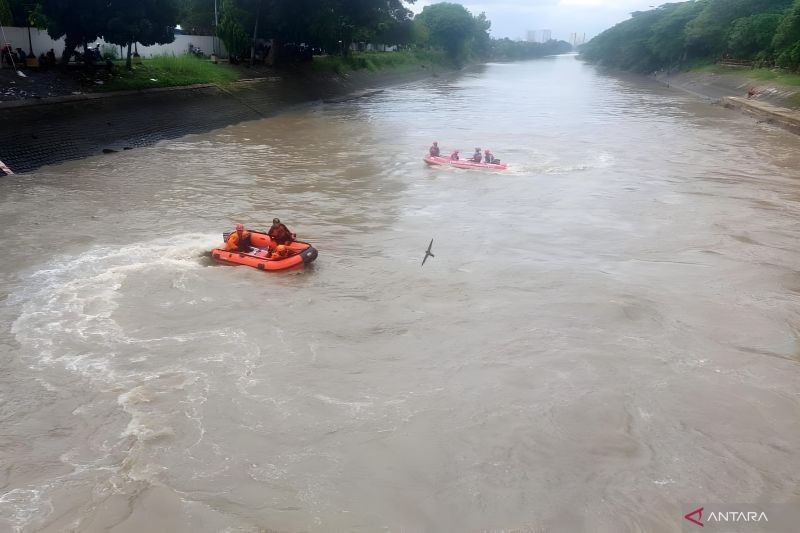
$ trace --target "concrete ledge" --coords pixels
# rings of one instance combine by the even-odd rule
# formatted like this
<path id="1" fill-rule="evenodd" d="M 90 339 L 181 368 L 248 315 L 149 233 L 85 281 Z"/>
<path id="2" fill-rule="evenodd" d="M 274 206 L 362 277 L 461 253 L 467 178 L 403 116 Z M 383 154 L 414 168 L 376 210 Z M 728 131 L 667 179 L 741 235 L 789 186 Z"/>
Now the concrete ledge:
<path id="1" fill-rule="evenodd" d="M 25 173 L 50 164 L 92 156 L 114 157 L 113 153 L 152 145 L 161 141 L 209 131 L 245 121 L 273 116 L 297 106 L 315 102 L 335 102 L 375 95 L 384 87 L 414 82 L 439 74 L 434 69 L 420 67 L 410 69 L 395 69 L 384 72 L 361 71 L 345 77 L 302 70 L 252 78 L 223 85 L 210 84 L 103 93 L 94 93 L 0 103 L 0 123 L 11 125 L 0 129 L 0 158 L 15 174 Z M 454 70 L 440 71 L 457 75 Z"/>
<path id="2" fill-rule="evenodd" d="M 161 87 L 149 89 L 136 90 L 116 91 L 93 93 L 85 93 L 44 98 L 30 98 L 22 100 L 13 100 L 0 102 L 0 110 L 18 108 L 66 103 L 83 101 L 96 100 L 140 94 L 150 94 L 162 92 L 169 92 L 212 88 L 219 89 L 220 87 L 215 84 L 196 84 L 192 85 L 171 87 Z M 253 80 L 245 80 L 250 82 Z"/>
<path id="3" fill-rule="evenodd" d="M 722 97 L 722 103 L 726 108 L 738 109 L 748 113 L 765 119 L 770 123 L 777 125 L 794 133 L 800 134 L 800 111 L 790 109 L 777 106 L 756 100 L 751 100 L 741 97 Z"/>

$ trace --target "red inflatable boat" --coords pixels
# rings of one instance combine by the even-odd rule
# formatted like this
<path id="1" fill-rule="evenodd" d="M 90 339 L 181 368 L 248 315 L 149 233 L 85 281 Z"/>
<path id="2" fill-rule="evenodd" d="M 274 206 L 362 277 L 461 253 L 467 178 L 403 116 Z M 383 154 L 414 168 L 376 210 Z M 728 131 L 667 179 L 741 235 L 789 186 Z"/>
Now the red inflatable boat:
<path id="1" fill-rule="evenodd" d="M 249 266 L 259 270 L 272 271 L 285 270 L 312 263 L 317 257 L 318 253 L 316 249 L 308 243 L 297 241 L 285 245 L 288 251 L 286 257 L 279 257 L 274 252 L 277 245 L 267 234 L 249 230 L 251 235 L 251 249 L 249 253 L 235 251 L 230 253 L 223 248 L 212 249 L 212 258 L 222 263 Z M 225 233 L 222 240 L 226 242 L 229 234 Z"/>
<path id="2" fill-rule="evenodd" d="M 477 163 L 470 160 L 461 159 L 459 160 L 452 160 L 448 157 L 436 157 L 428 155 L 424 159 L 425 163 L 432 166 L 450 166 L 458 168 L 469 169 L 499 170 L 500 171 L 505 170 L 509 167 L 503 163 L 492 164 L 488 163 Z"/>

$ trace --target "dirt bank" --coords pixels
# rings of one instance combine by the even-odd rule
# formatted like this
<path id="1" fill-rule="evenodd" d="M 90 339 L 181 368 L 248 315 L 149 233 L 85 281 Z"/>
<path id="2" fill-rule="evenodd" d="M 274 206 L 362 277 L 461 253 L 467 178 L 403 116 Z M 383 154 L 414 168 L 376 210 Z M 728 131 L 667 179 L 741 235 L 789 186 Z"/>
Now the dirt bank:
<path id="1" fill-rule="evenodd" d="M 316 101 L 338 102 L 351 97 L 365 97 L 382 87 L 411 82 L 449 72 L 425 65 L 376 72 L 362 71 L 343 76 L 315 73 L 309 70 L 286 71 L 242 81 L 223 87 L 211 85 L 179 89 L 69 96 L 0 104 L 0 160 L 17 173 L 30 171 L 47 164 L 99 154 L 151 145 L 159 141 L 207 131 L 243 121 L 276 115 L 296 105 Z"/>

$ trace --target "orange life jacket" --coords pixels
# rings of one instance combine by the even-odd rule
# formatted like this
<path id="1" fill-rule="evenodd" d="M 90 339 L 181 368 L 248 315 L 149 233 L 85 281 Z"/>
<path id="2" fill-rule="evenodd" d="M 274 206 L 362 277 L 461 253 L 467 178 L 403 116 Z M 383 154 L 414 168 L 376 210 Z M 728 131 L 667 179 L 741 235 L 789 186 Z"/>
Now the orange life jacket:
<path id="1" fill-rule="evenodd" d="M 238 232 L 231 233 L 226 243 L 225 250 L 228 251 L 250 252 L 250 247 L 251 233 L 248 231 L 243 231 L 240 239 Z"/>

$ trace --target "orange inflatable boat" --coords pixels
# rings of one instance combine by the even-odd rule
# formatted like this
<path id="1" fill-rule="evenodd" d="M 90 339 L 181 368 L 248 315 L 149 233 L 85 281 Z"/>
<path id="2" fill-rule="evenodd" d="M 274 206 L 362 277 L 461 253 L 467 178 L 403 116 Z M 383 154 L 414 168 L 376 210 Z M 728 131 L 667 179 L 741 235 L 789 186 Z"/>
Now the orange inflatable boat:
<path id="1" fill-rule="evenodd" d="M 278 245 L 265 233 L 248 230 L 251 234 L 251 249 L 250 253 L 242 252 L 230 252 L 222 248 L 212 249 L 212 258 L 222 263 L 249 266 L 259 270 L 272 271 L 286 270 L 311 263 L 317 258 L 318 253 L 316 249 L 308 243 L 296 241 L 286 245 L 288 253 L 285 257 L 278 257 L 274 252 Z M 228 233 L 223 233 L 223 241 L 227 243 Z"/>

